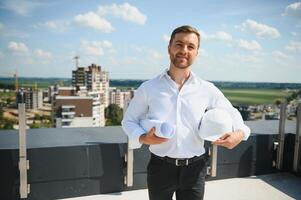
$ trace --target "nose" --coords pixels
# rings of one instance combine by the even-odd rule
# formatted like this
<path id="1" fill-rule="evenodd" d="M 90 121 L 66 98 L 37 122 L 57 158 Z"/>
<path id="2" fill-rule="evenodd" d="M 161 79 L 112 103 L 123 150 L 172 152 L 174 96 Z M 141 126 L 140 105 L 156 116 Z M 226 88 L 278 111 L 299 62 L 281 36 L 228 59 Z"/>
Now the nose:
<path id="1" fill-rule="evenodd" d="M 180 52 L 185 53 L 189 52 L 188 51 L 188 49 L 187 45 L 183 45 L 181 49 L 180 48 Z"/>

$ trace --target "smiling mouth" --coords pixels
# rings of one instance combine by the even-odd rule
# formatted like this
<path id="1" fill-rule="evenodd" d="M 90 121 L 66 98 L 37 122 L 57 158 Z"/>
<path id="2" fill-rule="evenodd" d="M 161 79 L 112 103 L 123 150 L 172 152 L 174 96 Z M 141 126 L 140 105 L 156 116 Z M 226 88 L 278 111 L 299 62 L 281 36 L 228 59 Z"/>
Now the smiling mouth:
<path id="1" fill-rule="evenodd" d="M 175 58 L 178 58 L 176 59 L 183 60 L 189 60 L 185 57 L 181 57 L 179 56 Z"/>
<path id="2" fill-rule="evenodd" d="M 176 57 L 181 58 L 186 58 L 187 60 L 187 56 L 183 54 L 176 54 Z"/>

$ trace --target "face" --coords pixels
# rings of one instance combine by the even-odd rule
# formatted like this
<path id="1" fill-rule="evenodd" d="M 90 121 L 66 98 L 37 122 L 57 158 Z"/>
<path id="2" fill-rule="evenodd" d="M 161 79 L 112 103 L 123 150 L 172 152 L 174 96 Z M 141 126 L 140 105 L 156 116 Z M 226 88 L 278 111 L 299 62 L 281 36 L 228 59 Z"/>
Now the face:
<path id="1" fill-rule="evenodd" d="M 198 38 L 196 34 L 192 33 L 177 33 L 168 47 L 169 57 L 170 55 L 171 66 L 174 67 L 181 69 L 185 69 L 192 65 L 195 59 L 198 54 Z"/>

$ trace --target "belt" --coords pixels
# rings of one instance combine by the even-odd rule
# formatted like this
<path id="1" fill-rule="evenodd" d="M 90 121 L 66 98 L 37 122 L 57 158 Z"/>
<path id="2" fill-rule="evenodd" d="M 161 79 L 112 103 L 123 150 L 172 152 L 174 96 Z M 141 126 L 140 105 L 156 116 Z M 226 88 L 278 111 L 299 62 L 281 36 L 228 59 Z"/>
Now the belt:
<path id="1" fill-rule="evenodd" d="M 152 153 L 151 154 L 152 158 L 156 158 L 167 162 L 168 163 L 173 164 L 177 166 L 187 166 L 193 163 L 194 162 L 198 161 L 205 158 L 207 154 L 206 153 L 200 156 L 193 156 L 195 157 L 184 159 L 186 158 L 173 158 L 165 156 L 166 157 L 161 157 L 156 155 Z"/>

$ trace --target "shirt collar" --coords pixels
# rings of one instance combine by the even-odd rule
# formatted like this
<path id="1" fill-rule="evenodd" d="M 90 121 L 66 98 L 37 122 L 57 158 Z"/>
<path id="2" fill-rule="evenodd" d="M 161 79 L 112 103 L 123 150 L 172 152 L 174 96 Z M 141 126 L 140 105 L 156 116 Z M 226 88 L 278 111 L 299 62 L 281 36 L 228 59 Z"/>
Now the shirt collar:
<path id="1" fill-rule="evenodd" d="M 167 68 L 160 74 L 159 79 L 161 80 L 164 76 L 168 76 L 168 72 L 167 74 L 168 70 L 168 68 Z"/>
<path id="2" fill-rule="evenodd" d="M 195 73 L 191 71 L 190 74 L 190 76 L 188 80 L 191 80 L 192 83 L 196 83 L 197 79 L 197 77 Z M 168 68 L 166 68 L 159 76 L 160 81 L 163 77 L 170 78 L 167 72 L 168 72 Z"/>

